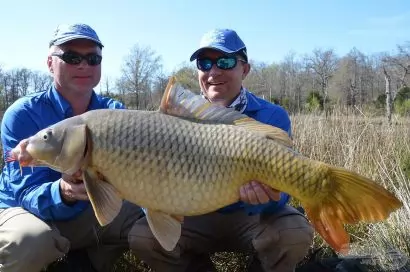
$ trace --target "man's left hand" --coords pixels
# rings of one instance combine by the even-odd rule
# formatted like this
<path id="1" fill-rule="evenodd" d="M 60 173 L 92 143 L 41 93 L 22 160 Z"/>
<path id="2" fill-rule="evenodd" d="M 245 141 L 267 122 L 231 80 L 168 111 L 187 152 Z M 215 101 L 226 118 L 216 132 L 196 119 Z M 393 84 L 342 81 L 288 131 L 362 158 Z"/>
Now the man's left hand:
<path id="1" fill-rule="evenodd" d="M 240 187 L 240 200 L 246 203 L 253 204 L 251 205 L 263 204 L 269 202 L 270 200 L 279 201 L 280 199 L 280 191 L 274 189 L 264 184 L 260 183 L 256 181 L 252 181 L 248 183 L 247 183 Z"/>

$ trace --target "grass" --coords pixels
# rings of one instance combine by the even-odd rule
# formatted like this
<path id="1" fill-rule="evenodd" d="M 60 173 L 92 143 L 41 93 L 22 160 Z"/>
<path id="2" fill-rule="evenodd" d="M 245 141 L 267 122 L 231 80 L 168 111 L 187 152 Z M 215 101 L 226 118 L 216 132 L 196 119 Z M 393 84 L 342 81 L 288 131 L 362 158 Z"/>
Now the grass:
<path id="1" fill-rule="evenodd" d="M 296 147 L 303 154 L 311 158 L 349 169 L 371 178 L 392 191 L 403 202 L 404 207 L 394 213 L 384 222 L 373 224 L 360 224 L 346 227 L 352 237 L 353 245 L 357 250 L 356 255 L 373 255 L 380 266 L 391 267 L 405 261 L 410 255 L 410 166 L 410 119 L 395 117 L 392 126 L 388 126 L 382 117 L 368 117 L 362 113 L 344 115 L 337 112 L 327 118 L 321 115 L 298 115 L 292 116 Z M 325 246 L 322 239 L 316 235 L 314 247 Z M 393 256 L 397 260 L 392 260 Z"/>

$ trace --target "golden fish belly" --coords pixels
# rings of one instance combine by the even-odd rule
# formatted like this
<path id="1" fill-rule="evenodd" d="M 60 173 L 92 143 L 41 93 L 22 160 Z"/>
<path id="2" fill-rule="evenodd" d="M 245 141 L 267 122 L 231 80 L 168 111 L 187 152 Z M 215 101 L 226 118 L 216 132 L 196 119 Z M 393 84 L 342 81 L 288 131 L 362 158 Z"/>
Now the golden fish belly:
<path id="1" fill-rule="evenodd" d="M 93 141 L 92 164 L 108 181 L 114 185 L 124 198 L 143 207 L 160 210 L 171 214 L 194 215 L 209 212 L 237 201 L 239 196 L 239 187 L 247 181 L 258 180 L 280 190 L 286 189 L 287 192 L 292 192 L 298 196 L 312 192 L 316 189 L 305 182 L 312 178 L 313 171 L 307 171 L 308 165 L 290 150 L 274 141 L 232 126 L 196 123 L 153 112 L 141 114 L 114 114 L 98 122 L 94 121 L 89 124 Z"/>

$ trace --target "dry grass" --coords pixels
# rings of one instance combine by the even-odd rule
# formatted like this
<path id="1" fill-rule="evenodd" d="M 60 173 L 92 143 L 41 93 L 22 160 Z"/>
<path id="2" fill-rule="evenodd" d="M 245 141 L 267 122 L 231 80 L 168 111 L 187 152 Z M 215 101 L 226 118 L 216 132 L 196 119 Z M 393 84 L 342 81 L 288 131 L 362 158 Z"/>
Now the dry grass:
<path id="1" fill-rule="evenodd" d="M 394 263 L 401 262 L 410 255 L 410 188 L 409 184 L 410 178 L 410 119 L 394 117 L 392 126 L 388 126 L 383 118 L 369 118 L 358 110 L 357 114 L 342 115 L 335 113 L 327 118 L 321 115 L 298 115 L 292 116 L 295 145 L 300 152 L 308 157 L 352 170 L 371 178 L 393 191 L 404 204 L 403 208 L 392 214 L 386 222 L 375 224 L 363 224 L 347 227 L 357 251 L 356 255 L 373 255 L 383 266 L 393 265 L 391 257 L 402 258 Z M 315 239 L 315 247 L 324 246 L 323 240 L 318 235 Z"/>

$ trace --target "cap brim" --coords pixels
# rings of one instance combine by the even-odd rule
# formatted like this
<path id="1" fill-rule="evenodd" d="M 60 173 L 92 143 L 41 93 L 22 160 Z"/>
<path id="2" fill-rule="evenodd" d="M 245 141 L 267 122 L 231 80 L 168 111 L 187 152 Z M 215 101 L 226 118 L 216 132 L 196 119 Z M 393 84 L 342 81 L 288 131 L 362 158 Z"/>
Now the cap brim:
<path id="1" fill-rule="evenodd" d="M 59 39 L 50 43 L 50 47 L 52 45 L 61 45 L 70 41 L 78 39 L 86 39 L 94 42 L 101 47 L 104 47 L 102 43 L 98 40 L 93 38 L 87 37 L 89 36 L 77 35 L 73 35 L 68 37 Z"/>
<path id="2" fill-rule="evenodd" d="M 190 61 L 197 59 L 198 55 L 203 51 L 207 49 L 212 49 L 218 51 L 222 53 L 228 54 L 232 54 L 237 52 L 239 51 L 236 51 L 230 50 L 224 47 L 220 46 L 208 46 L 206 47 L 202 47 L 194 52 L 191 56 L 190 59 Z"/>

